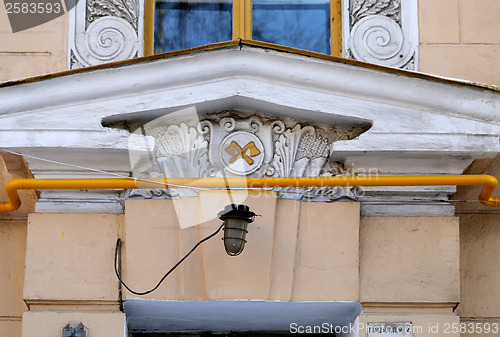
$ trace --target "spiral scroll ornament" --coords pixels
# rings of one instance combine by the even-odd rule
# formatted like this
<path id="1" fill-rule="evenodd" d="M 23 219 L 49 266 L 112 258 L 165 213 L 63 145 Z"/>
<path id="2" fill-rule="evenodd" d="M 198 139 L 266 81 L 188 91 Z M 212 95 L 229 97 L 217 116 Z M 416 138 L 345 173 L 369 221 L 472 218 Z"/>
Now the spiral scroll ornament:
<path id="1" fill-rule="evenodd" d="M 372 15 L 363 18 L 355 24 L 351 31 L 350 42 L 350 49 L 353 55 L 357 60 L 392 67 L 400 67 L 406 64 L 410 60 L 413 55 L 413 51 L 411 43 L 405 41 L 405 37 L 401 28 L 394 20 L 388 17 L 380 15 Z"/>
<path id="2" fill-rule="evenodd" d="M 135 42 L 137 39 L 137 35 L 132 25 L 125 20 L 120 18 L 107 16 L 96 20 L 89 25 L 85 34 L 85 45 L 90 57 L 89 60 L 91 64 L 98 64 L 111 61 L 119 61 L 133 58 L 137 52 L 137 48 Z"/>
<path id="3" fill-rule="evenodd" d="M 234 118 L 226 117 L 228 118 L 222 118 L 219 123 L 220 126 L 227 132 L 232 132 L 236 127 L 236 122 Z"/>

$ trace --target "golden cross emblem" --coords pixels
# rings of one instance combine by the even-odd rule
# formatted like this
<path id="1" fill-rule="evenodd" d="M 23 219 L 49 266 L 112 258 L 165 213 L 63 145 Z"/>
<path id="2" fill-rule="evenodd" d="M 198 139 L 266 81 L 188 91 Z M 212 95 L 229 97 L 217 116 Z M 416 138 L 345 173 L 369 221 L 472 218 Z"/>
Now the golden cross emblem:
<path id="1" fill-rule="evenodd" d="M 229 161 L 231 164 L 240 158 L 244 159 L 249 165 L 253 165 L 255 161 L 251 158 L 257 156 L 262 153 L 256 146 L 254 142 L 252 141 L 246 144 L 242 149 L 239 144 L 234 141 L 232 141 L 229 146 L 225 149 L 226 153 L 232 156 Z"/>

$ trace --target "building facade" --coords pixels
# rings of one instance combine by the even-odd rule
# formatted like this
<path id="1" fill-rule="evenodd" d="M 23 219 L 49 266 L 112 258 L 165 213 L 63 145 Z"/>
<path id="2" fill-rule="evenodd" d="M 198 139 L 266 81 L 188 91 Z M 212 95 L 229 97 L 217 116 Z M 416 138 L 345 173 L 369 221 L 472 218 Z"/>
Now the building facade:
<path id="1" fill-rule="evenodd" d="M 477 202 L 482 186 L 461 186 L 457 183 L 428 186 L 408 182 L 393 186 L 348 186 L 242 188 L 238 184 L 224 188 L 206 187 L 204 182 L 217 178 L 364 177 L 487 174 L 498 177 L 500 118 L 498 37 L 494 34 L 500 5 L 494 0 L 343 1 L 311 2 L 327 13 L 327 37 L 324 52 L 315 50 L 317 44 L 296 48 L 301 39 L 272 40 L 280 31 L 267 35 L 251 1 L 219 2 L 220 26 L 230 11 L 230 41 L 209 40 L 210 44 L 151 56 L 156 48 L 166 48 L 150 18 L 159 15 L 149 1 L 81 1 L 68 13 L 39 26 L 12 34 L 7 13 L 3 11 L 0 59 L 0 161 L 0 202 L 9 201 L 3 187 L 13 179 L 70 179 L 135 178 L 138 186 L 65 186 L 20 190 L 21 208 L 0 214 L 0 336 L 149 336 L 196 334 L 273 334 L 332 333 L 338 336 L 500 336 L 500 299 L 497 245 L 500 241 L 497 209 Z M 151 288 L 197 243 L 220 227 L 218 212 L 233 203 L 248 205 L 258 216 L 248 226 L 245 249 L 238 257 L 225 254 L 221 232 L 200 246 L 152 294 L 136 295 L 119 282 L 116 273 L 137 293 Z M 187 186 L 150 186 L 148 180 L 190 178 Z M 302 8 L 279 8 L 273 12 L 303 17 Z M 176 9 L 175 2 L 164 1 L 166 19 Z"/>

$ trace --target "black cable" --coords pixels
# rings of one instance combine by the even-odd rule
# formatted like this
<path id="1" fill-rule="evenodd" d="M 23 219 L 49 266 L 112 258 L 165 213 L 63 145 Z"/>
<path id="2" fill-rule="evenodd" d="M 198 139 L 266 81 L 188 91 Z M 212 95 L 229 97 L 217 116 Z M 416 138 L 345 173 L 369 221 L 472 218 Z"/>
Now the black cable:
<path id="1" fill-rule="evenodd" d="M 117 253 L 118 259 L 118 267 L 117 271 L 120 276 L 122 272 L 121 245 L 121 241 L 117 241 L 118 251 L 118 255 Z M 119 298 L 119 307 L 121 312 L 123 312 L 123 296 L 122 285 L 120 282 L 118 286 Z M 116 253 L 116 247 L 115 249 L 115 255 Z"/>
<path id="2" fill-rule="evenodd" d="M 136 295 L 145 295 L 150 293 L 156 290 L 161 284 L 169 275 L 172 272 L 200 245 L 204 242 L 208 240 L 218 234 L 224 225 L 223 223 L 215 232 L 201 240 L 179 261 L 164 275 L 155 287 L 147 291 L 141 292 L 137 292 L 129 288 L 121 278 L 120 274 L 117 268 L 117 261 L 118 251 L 121 245 L 121 241 L 119 237 L 117 240 L 115 250 L 114 267 L 116 276 L 120 282 L 127 290 Z"/>

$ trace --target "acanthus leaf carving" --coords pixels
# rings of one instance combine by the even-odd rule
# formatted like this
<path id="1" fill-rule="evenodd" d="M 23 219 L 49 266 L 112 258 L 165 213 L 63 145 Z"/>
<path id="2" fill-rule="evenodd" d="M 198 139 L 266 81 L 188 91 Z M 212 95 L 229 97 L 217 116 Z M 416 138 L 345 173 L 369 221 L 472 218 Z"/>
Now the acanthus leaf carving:
<path id="1" fill-rule="evenodd" d="M 341 164 L 330 160 L 333 141 L 351 139 L 366 131 L 367 126 L 341 126 L 308 125 L 289 118 L 276 119 L 272 117 L 250 115 L 246 113 L 231 111 L 231 117 L 226 113 L 207 115 L 199 122 L 176 122 L 172 125 L 141 127 L 143 135 L 154 137 L 154 151 L 135 163 L 133 173 L 136 177 L 192 178 L 246 176 L 289 177 L 318 176 L 330 176 L 343 175 L 349 173 Z M 349 188 L 342 189 L 322 188 L 310 189 L 291 187 L 274 189 L 281 198 L 312 200 L 336 200 L 343 197 L 354 198 L 355 193 Z M 187 189 L 172 187 L 168 191 L 160 190 L 144 194 L 132 192 L 131 196 L 142 196 L 146 198 L 174 198 L 197 195 L 198 190 L 194 188 Z"/>
<path id="2" fill-rule="evenodd" d="M 161 129 L 155 131 L 155 137 L 157 141 L 156 157 L 162 168 L 164 174 L 166 178 L 173 177 L 207 177 L 210 166 L 208 159 L 208 142 L 203 136 L 198 133 L 197 129 L 193 127 L 189 127 L 182 122 L 179 126 L 174 125 L 170 126 L 165 130 Z"/>
<path id="3" fill-rule="evenodd" d="M 399 0 L 352 0 L 351 5 L 352 10 L 350 15 L 351 21 L 351 25 L 355 24 L 364 17 L 372 15 L 380 15 L 388 17 L 392 19 L 399 24 L 400 20 L 400 5 Z"/>
<path id="4" fill-rule="evenodd" d="M 273 164 L 277 169 L 278 175 L 282 177 L 296 176 L 305 170 L 305 167 L 309 161 L 308 157 L 304 157 L 297 159 L 302 137 L 308 133 L 315 134 L 315 130 L 312 126 L 301 127 L 300 125 L 296 125 L 293 129 L 289 129 L 280 135 L 275 144 L 275 151 Z"/>
<path id="5" fill-rule="evenodd" d="M 87 7 L 87 18 L 88 22 L 92 22 L 99 17 L 112 16 L 124 19 L 129 23 L 137 30 L 138 28 L 138 10 L 136 1 L 132 0 L 90 0 Z"/>

